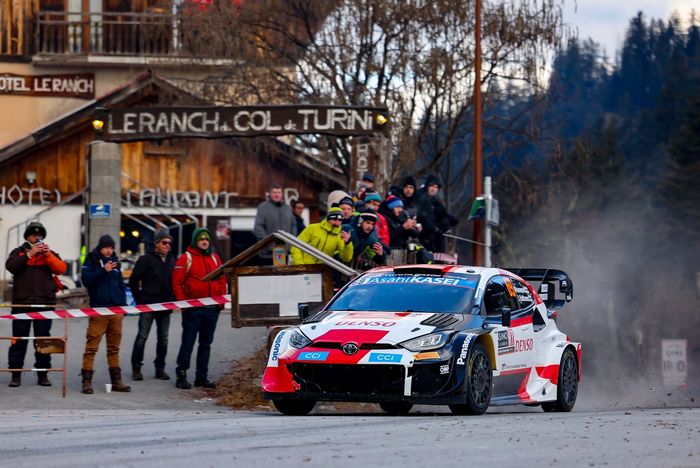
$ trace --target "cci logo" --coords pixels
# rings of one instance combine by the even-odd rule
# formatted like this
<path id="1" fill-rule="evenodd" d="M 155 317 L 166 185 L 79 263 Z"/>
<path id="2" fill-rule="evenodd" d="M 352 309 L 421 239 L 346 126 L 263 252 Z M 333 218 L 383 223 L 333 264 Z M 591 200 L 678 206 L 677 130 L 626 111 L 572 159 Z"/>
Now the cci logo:
<path id="1" fill-rule="evenodd" d="M 301 352 L 296 360 L 303 361 L 324 361 L 327 359 L 329 352 Z"/>
<path id="2" fill-rule="evenodd" d="M 369 357 L 369 362 L 379 362 L 386 363 L 388 362 L 393 363 L 397 363 L 401 362 L 402 358 L 402 354 L 384 353 L 371 353 Z"/>

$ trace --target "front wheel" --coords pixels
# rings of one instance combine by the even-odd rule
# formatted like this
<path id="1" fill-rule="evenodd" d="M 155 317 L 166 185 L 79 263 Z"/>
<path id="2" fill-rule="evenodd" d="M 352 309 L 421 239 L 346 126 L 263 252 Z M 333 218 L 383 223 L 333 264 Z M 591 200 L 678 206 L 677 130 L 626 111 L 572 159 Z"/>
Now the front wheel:
<path id="1" fill-rule="evenodd" d="M 316 401 L 312 400 L 298 399 L 281 399 L 279 400 L 273 400 L 273 404 L 280 413 L 287 415 L 299 416 L 308 414 L 315 406 Z"/>
<path id="2" fill-rule="evenodd" d="M 408 402 L 402 401 L 387 401 L 385 402 L 380 402 L 379 405 L 382 410 L 389 414 L 398 416 L 407 414 L 412 408 L 413 404 Z"/>
<path id="3" fill-rule="evenodd" d="M 545 412 L 570 412 L 573 408 L 577 397 L 578 383 L 578 365 L 576 357 L 571 348 L 567 348 L 564 352 L 561 359 L 558 378 L 557 393 L 557 400 L 553 402 L 543 402 L 542 407 Z"/>
<path id="4" fill-rule="evenodd" d="M 492 370 L 490 360 L 488 354 L 482 345 L 477 343 L 474 347 L 467 364 L 466 375 L 466 404 L 449 405 L 450 410 L 455 414 L 466 415 L 478 415 L 482 414 L 487 410 L 490 403 L 492 391 Z"/>

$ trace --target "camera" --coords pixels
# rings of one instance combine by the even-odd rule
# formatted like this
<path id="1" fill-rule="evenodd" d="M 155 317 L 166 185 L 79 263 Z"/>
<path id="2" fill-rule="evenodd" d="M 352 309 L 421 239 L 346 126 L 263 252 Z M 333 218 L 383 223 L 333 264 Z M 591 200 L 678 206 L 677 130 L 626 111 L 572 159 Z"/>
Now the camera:
<path id="1" fill-rule="evenodd" d="M 41 237 L 37 237 L 36 242 L 37 245 L 41 245 L 45 242 L 43 242 L 43 238 Z"/>

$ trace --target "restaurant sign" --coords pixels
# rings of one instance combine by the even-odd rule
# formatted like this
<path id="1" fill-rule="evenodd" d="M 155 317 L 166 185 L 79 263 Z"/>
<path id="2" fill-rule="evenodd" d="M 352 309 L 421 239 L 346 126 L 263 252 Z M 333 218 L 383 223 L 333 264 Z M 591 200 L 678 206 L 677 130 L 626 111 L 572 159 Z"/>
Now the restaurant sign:
<path id="1" fill-rule="evenodd" d="M 278 106 L 207 107 L 157 107 L 110 109 L 100 109 L 96 111 L 95 118 L 105 123 L 100 132 L 100 137 L 105 141 L 127 141 L 184 137 L 224 138 L 238 136 L 249 137 L 266 135 L 270 136 L 294 134 L 324 134 L 338 136 L 349 136 L 370 135 L 388 131 L 388 112 L 386 108 L 373 107 L 282 105 Z"/>
<path id="2" fill-rule="evenodd" d="M 0 94 L 60 97 L 71 97 L 85 99 L 94 99 L 95 95 L 95 79 L 94 74 L 90 73 L 63 75 L 32 75 L 34 76 L 4 73 L 0 75 Z"/>

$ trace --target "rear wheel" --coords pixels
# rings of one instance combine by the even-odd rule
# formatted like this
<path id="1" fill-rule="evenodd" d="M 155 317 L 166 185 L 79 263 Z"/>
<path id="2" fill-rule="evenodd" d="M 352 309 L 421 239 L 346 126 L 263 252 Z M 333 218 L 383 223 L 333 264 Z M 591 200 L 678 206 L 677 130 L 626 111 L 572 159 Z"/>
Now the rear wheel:
<path id="1" fill-rule="evenodd" d="M 466 415 L 479 415 L 484 413 L 489 407 L 492 391 L 492 370 L 489 357 L 482 345 L 477 343 L 474 348 L 469 358 L 466 371 L 467 388 L 466 391 L 466 404 L 449 405 L 450 410 L 455 414 Z"/>
<path id="2" fill-rule="evenodd" d="M 545 412 L 570 412 L 573 408 L 577 397 L 578 383 L 578 365 L 575 354 L 571 348 L 567 348 L 564 352 L 561 359 L 558 378 L 557 393 L 557 400 L 553 402 L 543 402 L 542 407 Z"/>
<path id="3" fill-rule="evenodd" d="M 278 411 L 286 415 L 307 415 L 314 407 L 317 402 L 313 400 L 297 399 L 282 399 L 278 400 L 273 400 L 273 404 Z"/>
<path id="4" fill-rule="evenodd" d="M 401 401 L 388 401 L 384 402 L 380 402 L 379 405 L 382 410 L 389 414 L 394 415 L 404 415 L 408 413 L 412 408 L 413 404 L 409 402 Z"/>

